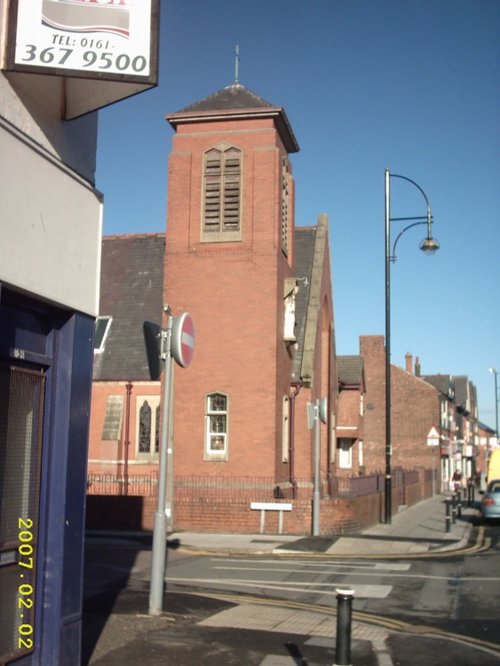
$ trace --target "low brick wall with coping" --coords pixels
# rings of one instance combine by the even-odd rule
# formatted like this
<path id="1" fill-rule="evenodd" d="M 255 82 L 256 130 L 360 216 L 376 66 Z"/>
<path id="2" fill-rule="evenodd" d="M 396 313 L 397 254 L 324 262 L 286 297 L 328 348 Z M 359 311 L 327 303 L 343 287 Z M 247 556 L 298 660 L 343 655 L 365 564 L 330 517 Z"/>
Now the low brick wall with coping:
<path id="1" fill-rule="evenodd" d="M 175 495 L 172 531 L 259 533 L 261 529 L 261 513 L 251 509 L 251 503 L 256 501 L 292 504 L 292 510 L 284 512 L 282 518 L 283 534 L 300 536 L 310 534 L 312 530 L 312 499 L 301 492 L 298 498 L 282 500 L 274 498 L 270 488 L 251 495 L 247 490 L 238 497 L 233 480 L 231 488 L 224 493 L 217 484 L 217 492 L 212 492 L 205 482 L 205 492 L 185 492 L 185 488 Z M 383 520 L 384 491 L 380 489 L 361 495 L 351 489 L 351 493 L 321 499 L 320 510 L 320 534 L 325 535 L 343 535 L 354 534 Z M 87 529 L 152 530 L 156 508 L 156 495 L 145 496 L 95 495 L 90 494 L 87 498 Z M 394 484 L 392 495 L 393 512 L 397 512 L 400 505 L 410 506 L 432 495 L 432 480 L 424 469 L 400 478 L 409 482 Z M 279 534 L 279 510 L 266 511 L 263 534 Z M 361 484 L 355 484 L 359 491 Z M 344 493 L 348 492 L 344 483 Z"/>

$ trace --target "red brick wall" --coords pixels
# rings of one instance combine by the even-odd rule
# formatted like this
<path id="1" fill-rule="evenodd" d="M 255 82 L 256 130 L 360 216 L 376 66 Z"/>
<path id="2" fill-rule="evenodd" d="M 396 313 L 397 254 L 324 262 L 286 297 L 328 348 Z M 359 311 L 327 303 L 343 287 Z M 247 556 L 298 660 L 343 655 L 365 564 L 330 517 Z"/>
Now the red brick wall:
<path id="1" fill-rule="evenodd" d="M 137 398 L 145 396 L 159 396 L 161 387 L 159 382 L 131 382 L 130 403 L 128 425 L 128 446 L 126 429 L 127 423 L 127 382 L 110 381 L 108 382 L 93 382 L 90 421 L 89 452 L 89 462 L 88 469 L 89 473 L 100 473 L 117 474 L 123 472 L 124 460 L 128 459 L 129 465 L 128 474 L 146 474 L 157 468 L 157 461 L 150 464 L 145 459 L 139 460 L 137 453 Z M 119 438 L 115 441 L 102 439 L 108 396 L 123 396 L 123 415 L 121 432 Z"/>
<path id="2" fill-rule="evenodd" d="M 174 422 L 172 430 L 175 474 L 258 475 L 285 477 L 281 460 L 281 412 L 283 395 L 288 394 L 291 362 L 283 341 L 283 281 L 292 274 L 289 261 L 282 253 L 280 240 L 281 160 L 285 152 L 271 119 L 191 124 L 188 128 L 179 125 L 169 164 L 169 190 L 165 276 L 165 302 L 170 304 L 175 315 L 186 309 L 192 314 L 196 332 L 196 346 L 192 366 L 188 369 L 175 368 Z M 204 151 L 223 141 L 239 147 L 243 153 L 243 191 L 242 241 L 201 243 L 202 172 Z M 229 399 L 228 460 L 215 462 L 205 460 L 205 396 L 215 390 L 227 394 Z"/>
<path id="3" fill-rule="evenodd" d="M 243 497 L 237 498 L 229 496 L 184 496 L 176 497 L 174 531 L 220 532 L 256 534 L 260 532 L 260 511 L 250 509 L 250 499 Z M 157 497 L 94 496 L 87 496 L 87 529 L 136 530 L 153 530 Z M 324 535 L 353 534 L 381 521 L 383 513 L 383 492 L 358 497 L 322 499 L 320 510 L 320 533 Z M 301 499 L 287 500 L 293 504 L 292 510 L 283 512 L 283 533 L 290 535 L 309 535 L 312 530 L 312 506 L 310 497 L 305 496 Z M 399 505 L 412 505 L 432 495 L 432 484 L 420 475 L 420 480 L 403 488 L 393 488 L 393 514 L 397 513 Z M 279 513 L 274 511 L 268 511 L 265 518 L 265 534 L 277 534 L 279 526 Z"/>
<path id="4" fill-rule="evenodd" d="M 251 498 L 218 497 L 198 496 L 199 497 L 178 496 L 176 500 L 174 530 L 181 531 L 258 533 L 260 529 L 260 511 L 250 509 Z M 380 521 L 383 515 L 384 501 L 383 491 L 377 493 L 349 498 L 326 498 L 321 500 L 320 513 L 320 533 L 340 535 L 356 533 Z M 292 504 L 292 511 L 283 512 L 283 533 L 291 535 L 306 535 L 312 532 L 312 515 L 311 488 L 301 494 L 299 488 L 299 498 L 285 501 Z M 421 472 L 415 482 L 402 487 L 393 488 L 393 509 L 396 514 L 400 505 L 412 505 L 432 495 L 432 485 Z M 279 516 L 278 512 L 268 511 L 265 517 L 265 533 L 278 534 Z"/>
<path id="5" fill-rule="evenodd" d="M 363 357 L 366 386 L 365 400 L 364 429 L 365 433 L 364 444 L 364 460 L 367 474 L 383 470 L 385 466 L 385 349 L 383 336 L 360 336 L 360 353 Z"/>
<path id="6" fill-rule="evenodd" d="M 440 466 L 436 447 L 427 447 L 427 436 L 432 426 L 439 428 L 439 395 L 437 389 L 421 379 L 391 363 L 391 414 L 392 466 L 408 469 L 424 468 L 431 469 L 435 464 L 438 474 Z M 385 349 L 383 336 L 360 336 L 360 352 L 364 360 L 366 384 L 364 427 L 364 443 L 366 472 L 370 473 L 385 468 Z"/>

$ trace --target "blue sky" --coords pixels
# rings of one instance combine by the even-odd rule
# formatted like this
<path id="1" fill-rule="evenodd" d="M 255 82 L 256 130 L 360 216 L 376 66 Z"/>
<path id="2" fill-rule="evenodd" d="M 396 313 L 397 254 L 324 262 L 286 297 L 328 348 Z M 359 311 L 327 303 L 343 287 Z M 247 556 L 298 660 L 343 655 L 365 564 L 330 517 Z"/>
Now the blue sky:
<path id="1" fill-rule="evenodd" d="M 99 119 L 97 186 L 105 195 L 105 234 L 163 231 L 166 217 L 167 160 L 173 131 L 163 117 L 234 82 L 234 47 L 240 44 L 239 82 L 268 101 L 285 109 L 302 151 L 291 157 L 296 185 L 296 224 L 314 224 L 319 213 L 329 214 L 337 354 L 359 354 L 359 335 L 384 334 L 384 169 L 409 177 L 421 186 L 430 200 L 440 251 L 430 258 L 417 249 L 425 233 L 424 226 L 407 231 L 398 243 L 398 260 L 392 267 L 392 362 L 404 367 L 406 352 L 419 356 L 423 374 L 447 373 L 467 376 L 477 385 L 480 419 L 495 428 L 494 379 L 488 367 L 500 368 L 499 262 L 500 254 L 500 146 L 498 117 L 500 106 L 500 4 L 499 0 L 232 0 L 161 0 L 160 82 L 157 88 L 102 110 Z M 391 179 L 391 216 L 425 215 L 425 202 L 418 190 L 406 181 Z M 392 222 L 392 238 L 403 229 L 400 222 Z"/>

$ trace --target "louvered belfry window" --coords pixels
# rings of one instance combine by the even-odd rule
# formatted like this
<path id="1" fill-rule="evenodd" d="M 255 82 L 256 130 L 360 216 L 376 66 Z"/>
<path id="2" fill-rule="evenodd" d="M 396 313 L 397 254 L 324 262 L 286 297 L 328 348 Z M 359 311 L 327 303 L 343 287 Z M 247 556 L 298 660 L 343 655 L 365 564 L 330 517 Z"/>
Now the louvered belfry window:
<path id="1" fill-rule="evenodd" d="M 289 241 L 288 237 L 289 219 L 290 191 L 290 170 L 288 160 L 283 157 L 282 166 L 282 196 L 281 219 L 281 247 L 284 254 L 288 257 L 288 245 Z"/>
<path id="2" fill-rule="evenodd" d="M 204 240 L 234 240 L 240 237 L 241 221 L 241 151 L 234 147 L 209 149 L 205 155 L 204 182 L 203 224 Z"/>

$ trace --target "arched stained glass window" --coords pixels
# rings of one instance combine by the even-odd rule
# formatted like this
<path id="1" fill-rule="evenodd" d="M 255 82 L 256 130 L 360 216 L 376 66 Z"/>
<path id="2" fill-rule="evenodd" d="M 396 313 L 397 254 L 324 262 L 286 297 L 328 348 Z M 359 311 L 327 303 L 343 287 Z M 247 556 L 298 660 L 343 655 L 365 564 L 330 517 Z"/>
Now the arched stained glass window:
<path id="1" fill-rule="evenodd" d="M 145 400 L 140 409 L 139 416 L 139 453 L 149 453 L 151 444 L 151 408 L 147 400 Z"/>
<path id="2" fill-rule="evenodd" d="M 161 408 L 159 395 L 149 394 L 151 395 L 138 395 L 136 399 L 136 456 L 143 459 L 157 459 L 160 446 L 160 410 Z"/>
<path id="3" fill-rule="evenodd" d="M 159 447 L 160 425 L 160 408 L 159 404 L 156 408 L 155 413 L 155 453 L 159 453 Z"/>

